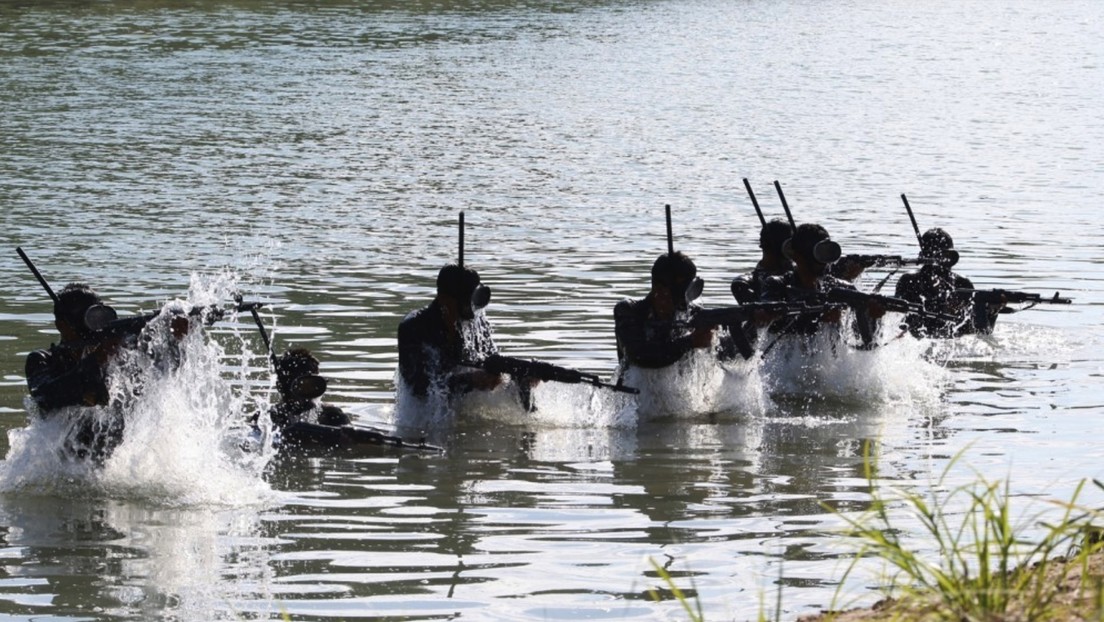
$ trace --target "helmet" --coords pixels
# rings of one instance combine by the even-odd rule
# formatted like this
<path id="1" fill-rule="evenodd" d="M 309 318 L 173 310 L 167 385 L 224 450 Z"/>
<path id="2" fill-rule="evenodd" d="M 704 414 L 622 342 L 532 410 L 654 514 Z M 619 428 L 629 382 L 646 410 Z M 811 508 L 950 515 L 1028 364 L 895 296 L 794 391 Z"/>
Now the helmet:
<path id="1" fill-rule="evenodd" d="M 491 296 L 491 291 L 489 287 L 482 285 L 478 273 L 474 270 L 450 263 L 441 269 L 437 278 L 437 295 L 455 299 L 460 304 L 460 314 L 463 319 L 469 320 L 474 318 L 475 312 L 487 306 Z"/>
<path id="2" fill-rule="evenodd" d="M 954 248 L 953 239 L 946 231 L 940 228 L 933 228 L 925 232 L 920 238 L 920 257 L 926 259 L 934 259 L 947 266 L 952 266 L 958 262 L 959 254 Z"/>
<path id="3" fill-rule="evenodd" d="M 670 289 L 675 300 L 676 309 L 685 310 L 691 302 L 700 296 L 705 282 L 696 275 L 696 267 L 693 261 L 678 250 L 673 253 L 663 254 L 654 262 L 651 272 L 653 286 L 659 284 Z"/>
<path id="4" fill-rule="evenodd" d="M 841 255 L 841 249 L 839 245 L 830 239 L 828 232 L 821 225 L 811 224 L 802 224 L 795 231 L 793 237 L 784 244 L 783 249 L 788 257 L 800 256 L 824 265 L 830 264 L 838 260 Z"/>

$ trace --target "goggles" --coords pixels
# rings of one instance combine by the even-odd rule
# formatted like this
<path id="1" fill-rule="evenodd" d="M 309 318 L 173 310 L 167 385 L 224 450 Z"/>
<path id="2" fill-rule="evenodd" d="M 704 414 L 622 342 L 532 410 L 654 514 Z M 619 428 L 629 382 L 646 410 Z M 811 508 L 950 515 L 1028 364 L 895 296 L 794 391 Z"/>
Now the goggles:
<path id="1" fill-rule="evenodd" d="M 298 377 L 291 381 L 290 388 L 292 395 L 297 398 L 307 400 L 315 399 L 322 396 L 327 390 L 327 382 L 324 377 L 317 375 L 307 375 Z"/>
<path id="2" fill-rule="evenodd" d="M 687 286 L 684 291 L 684 299 L 687 304 L 700 297 L 703 291 L 704 281 L 699 277 L 695 277 Z"/>
<path id="3" fill-rule="evenodd" d="M 471 307 L 475 312 L 484 308 L 490 303 L 491 293 L 490 287 L 480 284 L 473 291 L 471 297 Z"/>
<path id="4" fill-rule="evenodd" d="M 477 284 L 466 301 L 461 300 L 459 312 L 462 319 L 466 320 L 470 320 L 474 318 L 476 312 L 486 307 L 489 303 L 491 296 L 491 291 L 489 287 L 481 284 Z"/>
<path id="5" fill-rule="evenodd" d="M 823 264 L 831 264 L 838 260 L 841 256 L 841 247 L 836 243 L 829 239 L 824 239 L 814 245 L 812 252 L 812 258 L 817 262 Z M 794 251 L 791 239 L 786 241 L 783 245 L 783 250 L 785 255 L 792 259 L 794 255 Z"/>
<path id="6" fill-rule="evenodd" d="M 694 277 L 684 285 L 679 281 L 670 284 L 669 288 L 675 305 L 677 309 L 684 310 L 688 307 L 690 303 L 699 297 L 702 293 L 704 285 L 704 281 L 699 277 Z M 678 295 L 681 290 L 681 297 Z"/>
<path id="7" fill-rule="evenodd" d="M 86 329 L 93 332 L 101 330 L 105 328 L 118 319 L 117 313 L 112 307 L 102 304 L 96 304 L 91 306 L 84 312 L 83 319 L 83 323 Z"/>

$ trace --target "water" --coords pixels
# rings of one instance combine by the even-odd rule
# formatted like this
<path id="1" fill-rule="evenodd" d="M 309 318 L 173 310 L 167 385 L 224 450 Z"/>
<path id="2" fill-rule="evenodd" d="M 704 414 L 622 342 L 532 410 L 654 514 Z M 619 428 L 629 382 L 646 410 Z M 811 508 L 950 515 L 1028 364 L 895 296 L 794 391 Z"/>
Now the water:
<path id="1" fill-rule="evenodd" d="M 1102 364 L 1099 241 L 1104 133 L 1097 3 L 706 1 L 661 2 L 215 3 L 0 3 L 0 249 L 0 421 L 9 432 L 4 467 L 41 484 L 0 494 L 0 613 L 16 619 L 229 619 L 289 615 L 293 618 L 682 619 L 677 601 L 651 602 L 655 560 L 701 601 L 709 619 L 752 619 L 782 591 L 783 620 L 828 606 L 852 551 L 821 501 L 850 512 L 864 509 L 863 444 L 878 441 L 882 477 L 923 488 L 961 451 L 951 481 L 1010 477 L 1023 501 L 1067 496 L 1082 477 L 1104 477 L 1094 450 Z M 686 417 L 627 424 L 620 409 L 576 387 L 541 387 L 550 407 L 537 419 L 471 418 L 447 430 L 444 455 L 374 453 L 293 458 L 226 475 L 185 442 L 212 429 L 187 420 L 206 403 L 161 408 L 184 436 L 155 443 L 156 457 L 98 483 L 14 461 L 12 441 L 25 431 L 23 360 L 55 338 L 46 297 L 13 251 L 21 244 L 54 286 L 85 280 L 122 311 L 150 310 L 190 292 L 194 275 L 232 274 L 245 297 L 271 302 L 264 315 L 279 347 L 310 346 L 331 381 L 330 398 L 369 425 L 394 425 L 395 329 L 403 314 L 429 301 L 437 268 L 456 257 L 456 217 L 466 211 L 466 259 L 495 291 L 489 313 L 500 349 L 610 376 L 616 363 L 611 310 L 619 299 L 644 295 L 649 265 L 664 248 L 663 203 L 673 204 L 676 244 L 698 262 L 708 305 L 728 304 L 727 282 L 754 262 L 756 220 L 739 179 L 750 178 L 768 216 L 782 214 L 769 183 L 779 179 L 798 218 L 823 222 L 847 252 L 913 253 L 916 241 L 898 196 L 906 192 L 922 227 L 947 226 L 964 256 L 958 268 L 979 286 L 1063 292 L 1077 304 L 1003 317 L 993 338 L 934 347 L 899 341 L 870 358 L 779 358 L 718 380 L 731 407 L 719 418 Z M 267 383 L 260 341 L 245 317 L 210 330 L 226 357 L 191 382 L 230 398 L 264 400 Z M 873 602 L 879 577 L 858 573 L 845 585 L 849 603 Z"/>

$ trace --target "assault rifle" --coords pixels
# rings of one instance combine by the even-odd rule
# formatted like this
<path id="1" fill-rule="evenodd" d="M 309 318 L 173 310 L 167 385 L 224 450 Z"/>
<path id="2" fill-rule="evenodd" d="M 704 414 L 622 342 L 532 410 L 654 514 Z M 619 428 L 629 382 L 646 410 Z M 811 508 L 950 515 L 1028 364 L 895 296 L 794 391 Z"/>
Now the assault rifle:
<path id="1" fill-rule="evenodd" d="M 494 354 L 480 360 L 463 361 L 460 365 L 481 369 L 493 374 L 506 374 L 517 379 L 526 378 L 531 378 L 543 381 L 552 381 L 570 384 L 585 383 L 626 393 L 639 394 L 639 390 L 619 383 L 613 384 L 601 381 L 596 374 L 590 374 L 540 361 L 505 356 Z"/>
<path id="2" fill-rule="evenodd" d="M 850 254 L 842 257 L 837 263 L 844 263 L 849 261 L 857 263 L 865 269 L 873 267 L 886 267 L 897 268 L 905 266 L 920 265 L 936 263 L 934 259 L 905 257 L 898 255 L 868 254 Z"/>
<path id="3" fill-rule="evenodd" d="M 94 305 L 85 312 L 84 324 L 92 331 L 88 339 L 95 342 L 115 338 L 137 335 L 152 321 L 162 315 L 163 310 L 119 319 L 114 309 L 106 305 Z M 224 318 L 228 310 L 218 305 L 195 306 L 186 312 L 175 310 L 169 312 L 174 316 L 193 318 L 202 318 L 205 324 L 209 325 Z M 243 302 L 239 300 L 233 309 L 238 312 L 254 310 L 264 305 L 259 302 Z"/>
<path id="4" fill-rule="evenodd" d="M 864 346 L 870 347 L 873 342 L 873 323 L 867 312 L 867 306 L 872 302 L 882 306 L 885 310 L 939 320 L 946 322 L 957 322 L 962 319 L 952 314 L 925 310 L 922 304 L 895 297 L 861 292 L 844 288 L 834 288 L 827 293 L 827 301 L 844 303 L 850 306 L 855 313 L 857 320 L 856 324 Z"/>
<path id="5" fill-rule="evenodd" d="M 101 304 L 90 306 L 86 311 L 83 320 L 84 324 L 92 333 L 87 341 L 98 342 L 108 339 L 137 335 L 150 321 L 161 315 L 161 311 L 119 319 L 113 307 Z M 188 317 L 202 317 L 208 325 L 224 318 L 227 310 L 214 304 L 210 306 L 194 307 L 187 312 Z M 54 303 L 58 302 L 58 296 L 22 248 L 17 246 L 16 251 Z M 248 311 L 261 307 L 263 303 L 256 302 L 244 303 L 239 296 L 235 298 L 237 312 Z"/>
<path id="6" fill-rule="evenodd" d="M 803 298 L 832 303 L 840 303 L 851 307 L 856 317 L 856 327 L 862 340 L 864 348 L 871 348 L 874 340 L 874 327 L 873 320 L 867 312 L 868 305 L 872 302 L 882 306 L 885 310 L 907 314 L 914 314 L 924 318 L 932 318 L 947 322 L 958 322 L 961 318 L 950 314 L 928 311 L 920 304 L 900 298 L 857 291 L 844 288 L 834 288 L 825 293 L 797 294 Z"/>
<path id="7" fill-rule="evenodd" d="M 687 324 L 692 327 L 699 328 L 722 326 L 730 326 L 730 335 L 737 350 L 746 361 L 754 356 L 754 349 L 740 325 L 752 319 L 756 313 L 761 312 L 777 319 L 815 314 L 822 314 L 835 306 L 825 304 L 811 305 L 804 301 L 781 301 L 775 302 L 766 301 L 762 302 L 754 302 L 741 305 L 699 310 Z"/>
<path id="8" fill-rule="evenodd" d="M 955 294 L 962 296 L 971 296 L 976 301 L 985 304 L 1007 303 L 1018 304 L 1028 303 L 1030 307 L 1041 303 L 1052 304 L 1072 304 L 1072 299 L 1060 297 L 1059 292 L 1055 292 L 1054 297 L 1046 298 L 1039 294 L 1012 290 L 996 289 L 981 290 L 975 289 L 956 289 Z"/>
<path id="9" fill-rule="evenodd" d="M 1012 313 L 1017 310 L 1003 308 L 1003 304 L 1028 304 L 1022 310 L 1030 309 L 1038 304 L 1072 304 L 1072 299 L 1060 297 L 1059 292 L 1055 292 L 1054 297 L 1046 298 L 1039 294 L 1012 290 L 996 289 L 981 290 L 975 289 L 955 289 L 955 295 L 971 298 L 973 302 L 974 327 L 979 333 L 987 333 L 992 332 L 997 313 L 995 306 L 991 311 L 991 305 L 998 305 L 1001 313 Z"/>

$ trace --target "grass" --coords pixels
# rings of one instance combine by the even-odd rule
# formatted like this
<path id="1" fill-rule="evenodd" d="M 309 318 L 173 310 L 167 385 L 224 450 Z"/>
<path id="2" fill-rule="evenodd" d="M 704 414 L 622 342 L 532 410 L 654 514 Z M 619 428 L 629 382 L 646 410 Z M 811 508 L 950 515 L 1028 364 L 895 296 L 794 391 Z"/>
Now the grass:
<path id="1" fill-rule="evenodd" d="M 859 539 L 861 549 L 843 577 L 851 575 L 862 558 L 873 556 L 884 560 L 893 571 L 887 587 L 889 595 L 902 595 L 894 610 L 897 620 L 928 620 L 985 621 L 1063 619 L 1065 607 L 1058 604 L 1059 588 L 1077 569 L 1087 569 L 1090 556 L 1103 550 L 1101 540 L 1087 535 L 1100 532 L 1092 525 L 1099 512 L 1077 506 L 1077 501 L 1088 482 L 1081 481 L 1069 502 L 1051 502 L 1059 509 L 1052 521 L 1043 520 L 1044 512 L 1013 521 L 1011 496 L 1008 481 L 991 481 L 979 473 L 974 481 L 948 489 L 946 479 L 961 453 L 948 464 L 927 495 L 908 490 L 887 494 L 876 478 L 875 462 L 867 451 L 864 473 L 871 489 L 871 509 L 857 517 L 838 514 L 848 523 L 848 534 Z M 936 553 L 927 557 L 911 549 L 891 510 L 900 507 L 921 525 L 921 536 L 935 545 Z M 1098 620 L 1104 609 L 1099 581 L 1094 585 L 1080 585 L 1080 591 L 1093 590 L 1087 597 L 1094 600 Z"/>
<path id="2" fill-rule="evenodd" d="M 691 622 L 704 622 L 705 619 L 700 600 L 695 597 L 692 602 L 685 592 L 678 587 L 668 570 L 657 562 L 654 558 L 649 558 L 649 562 L 657 576 L 662 580 L 671 596 L 681 604 Z M 653 601 L 660 602 L 667 599 L 656 588 L 649 588 L 648 592 Z"/>
<path id="3" fill-rule="evenodd" d="M 926 622 L 944 620 L 959 622 L 996 622 L 1076 620 L 1104 621 L 1104 528 L 1099 527 L 1101 512 L 1077 504 L 1089 481 L 1080 481 L 1069 501 L 1051 501 L 1035 514 L 1013 518 L 1013 498 L 1008 481 L 991 480 L 980 474 L 966 484 L 948 488 L 948 475 L 963 453 L 954 457 L 925 494 L 909 490 L 888 491 L 877 478 L 875 464 L 868 447 L 864 460 L 865 476 L 870 488 L 870 509 L 855 517 L 836 512 L 847 524 L 846 535 L 857 539 L 860 548 L 841 579 L 841 587 L 863 560 L 873 557 L 883 560 L 892 571 L 883 588 L 890 598 L 876 611 L 822 614 L 818 620 L 892 620 L 900 622 Z M 649 590 L 654 601 L 677 599 L 691 622 L 704 622 L 705 615 L 695 592 L 689 598 L 663 566 L 650 559 L 653 570 L 665 585 L 663 592 Z M 905 540 L 932 542 L 936 551 L 923 554 L 913 550 Z M 910 516 L 919 526 L 919 533 L 908 534 L 899 526 Z M 1104 483 L 1093 480 L 1091 484 L 1104 491 Z M 781 592 L 775 616 L 781 612 Z M 766 614 L 760 613 L 759 622 L 766 622 Z"/>

